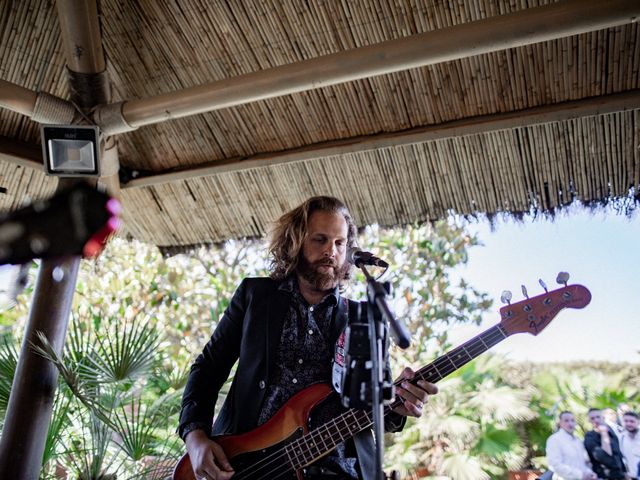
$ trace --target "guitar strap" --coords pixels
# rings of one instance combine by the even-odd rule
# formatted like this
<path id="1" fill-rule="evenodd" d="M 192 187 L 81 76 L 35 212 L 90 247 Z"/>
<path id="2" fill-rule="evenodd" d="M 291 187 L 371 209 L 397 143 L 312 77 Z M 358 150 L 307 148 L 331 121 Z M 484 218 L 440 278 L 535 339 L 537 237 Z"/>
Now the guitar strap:
<path id="1" fill-rule="evenodd" d="M 341 394 L 342 386 L 342 381 L 345 374 L 345 358 L 346 354 L 345 350 L 345 346 L 346 339 L 345 334 L 347 324 L 358 318 L 360 303 L 355 301 L 350 300 L 345 297 L 340 297 L 338 308 L 336 310 L 336 315 L 333 320 L 334 327 L 340 326 L 341 330 L 335 343 L 334 356 L 332 363 L 332 386 L 337 393 Z"/>

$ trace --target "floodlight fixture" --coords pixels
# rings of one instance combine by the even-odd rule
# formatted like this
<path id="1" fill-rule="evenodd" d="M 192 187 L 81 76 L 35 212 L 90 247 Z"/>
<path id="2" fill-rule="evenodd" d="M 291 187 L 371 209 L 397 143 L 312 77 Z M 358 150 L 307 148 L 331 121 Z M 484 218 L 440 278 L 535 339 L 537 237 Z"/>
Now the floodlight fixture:
<path id="1" fill-rule="evenodd" d="M 43 157 L 47 174 L 56 176 L 69 177 L 92 177 L 99 176 L 99 130 L 97 126 L 62 125 L 42 125 L 41 130 Z"/>

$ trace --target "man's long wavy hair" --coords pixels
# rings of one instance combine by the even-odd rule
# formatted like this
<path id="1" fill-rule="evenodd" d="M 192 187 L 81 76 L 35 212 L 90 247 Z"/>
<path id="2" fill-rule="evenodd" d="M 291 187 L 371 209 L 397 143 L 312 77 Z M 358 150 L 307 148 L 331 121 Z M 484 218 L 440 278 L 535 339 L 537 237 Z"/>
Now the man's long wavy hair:
<path id="1" fill-rule="evenodd" d="M 319 196 L 310 198 L 294 209 L 280 217 L 275 223 L 271 232 L 271 238 L 269 246 L 270 268 L 270 277 L 278 281 L 285 278 L 295 271 L 298 264 L 304 240 L 307 234 L 309 220 L 313 212 L 320 211 L 338 214 L 343 216 L 347 224 L 348 233 L 347 238 L 347 249 L 355 244 L 357 231 L 355 224 L 345 204 L 336 198 L 325 196 Z M 344 278 L 349 278 L 351 268 Z"/>

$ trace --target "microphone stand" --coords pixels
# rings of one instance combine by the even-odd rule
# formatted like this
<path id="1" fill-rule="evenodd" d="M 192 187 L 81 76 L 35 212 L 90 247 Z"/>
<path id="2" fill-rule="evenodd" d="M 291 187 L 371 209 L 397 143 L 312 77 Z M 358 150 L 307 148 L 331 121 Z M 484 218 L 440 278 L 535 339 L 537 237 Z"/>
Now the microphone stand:
<path id="1" fill-rule="evenodd" d="M 367 282 L 367 314 L 369 330 L 371 361 L 371 391 L 373 422 L 376 447 L 375 451 L 376 465 L 376 479 L 385 480 L 385 475 L 383 469 L 384 441 L 384 414 L 383 395 L 384 369 L 388 356 L 387 325 L 391 325 L 393 339 L 403 350 L 410 345 L 410 337 L 405 327 L 397 321 L 386 301 L 388 291 L 384 284 L 375 280 L 366 269 L 363 262 L 357 262 L 356 267 L 360 268 L 364 274 Z M 373 314 L 376 310 L 380 312 L 380 317 Z"/>

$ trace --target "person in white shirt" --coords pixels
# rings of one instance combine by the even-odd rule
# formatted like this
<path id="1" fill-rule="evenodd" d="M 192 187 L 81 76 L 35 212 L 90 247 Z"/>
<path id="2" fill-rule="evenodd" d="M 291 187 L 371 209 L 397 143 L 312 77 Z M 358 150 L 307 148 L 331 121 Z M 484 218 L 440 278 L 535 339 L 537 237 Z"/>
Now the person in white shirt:
<path id="1" fill-rule="evenodd" d="M 549 469 L 554 472 L 553 477 L 554 480 L 597 480 L 596 474 L 591 470 L 586 450 L 581 439 L 577 438 L 574 434 L 576 426 L 576 420 L 573 414 L 567 411 L 563 411 L 559 417 L 559 429 L 547 439 L 546 448 L 546 453 Z"/>
<path id="2" fill-rule="evenodd" d="M 640 420 L 638 413 L 629 411 L 623 414 L 623 424 L 625 429 L 620 438 L 620 446 L 627 468 L 627 477 L 631 479 L 637 479 L 640 461 L 640 436 L 639 432 Z"/>
<path id="3" fill-rule="evenodd" d="M 602 410 L 602 414 L 605 422 L 618 437 L 620 438 L 625 429 L 620 422 L 620 418 L 618 414 L 614 409 L 610 408 L 606 408 Z"/>

